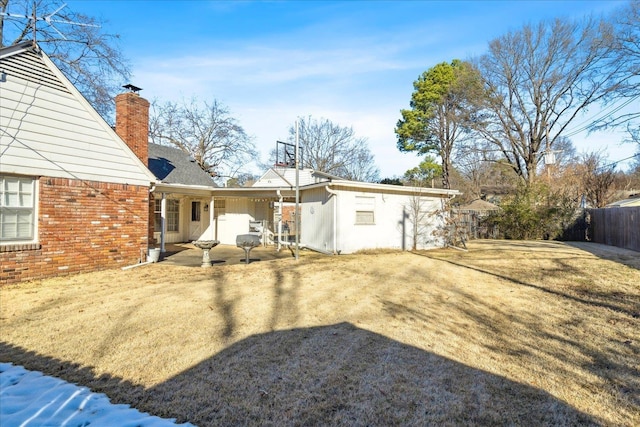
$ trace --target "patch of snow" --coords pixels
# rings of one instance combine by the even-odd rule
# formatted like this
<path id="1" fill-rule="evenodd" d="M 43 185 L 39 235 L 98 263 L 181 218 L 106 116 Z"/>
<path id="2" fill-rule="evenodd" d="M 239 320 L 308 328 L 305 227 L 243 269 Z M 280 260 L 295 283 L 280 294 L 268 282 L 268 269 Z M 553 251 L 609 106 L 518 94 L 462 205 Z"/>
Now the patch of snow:
<path id="1" fill-rule="evenodd" d="M 165 419 L 147 414 L 123 404 L 111 404 L 108 397 L 101 393 L 93 393 L 88 388 L 75 385 L 54 377 L 46 376 L 36 371 L 30 371 L 10 363 L 0 363 L 0 426 L 5 427 L 50 426 L 72 427 L 81 426 L 105 426 L 176 427 L 175 420 Z M 188 423 L 181 426 L 194 426 Z"/>

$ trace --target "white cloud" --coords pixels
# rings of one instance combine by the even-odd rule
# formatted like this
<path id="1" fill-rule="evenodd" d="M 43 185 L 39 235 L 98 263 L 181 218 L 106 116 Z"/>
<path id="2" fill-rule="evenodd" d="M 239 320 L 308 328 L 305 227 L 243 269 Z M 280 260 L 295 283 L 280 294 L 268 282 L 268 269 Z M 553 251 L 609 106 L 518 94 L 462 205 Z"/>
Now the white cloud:
<path id="1" fill-rule="evenodd" d="M 394 127 L 400 115 L 399 110 L 408 107 L 413 82 L 420 73 L 439 62 L 482 54 L 488 40 L 504 32 L 504 14 L 512 14 L 521 7 L 508 4 L 496 11 L 469 5 L 471 11 L 450 12 L 447 16 L 425 14 L 422 20 L 411 17 L 406 25 L 399 14 L 383 18 L 384 25 L 374 25 L 375 18 L 364 8 L 359 19 L 352 13 L 344 16 L 338 13 L 345 4 L 321 3 L 312 5 L 315 15 L 297 15 L 297 7 L 281 8 L 289 14 L 285 20 L 302 19 L 289 28 L 266 27 L 260 32 L 244 35 L 241 29 L 230 38 L 217 37 L 213 31 L 195 42 L 183 43 L 177 51 L 162 53 L 162 57 L 138 54 L 134 67 L 136 84 L 145 88 L 145 96 L 154 99 L 178 101 L 196 96 L 203 100 L 215 98 L 227 105 L 249 134 L 253 134 L 264 161 L 278 139 L 287 139 L 289 126 L 300 116 L 324 117 L 343 126 L 353 126 L 357 136 L 367 137 L 383 177 L 397 175 L 418 164 L 419 159 L 414 155 L 397 151 Z M 413 5 L 407 2 L 405 10 L 413 10 Z M 513 21 L 516 28 L 521 22 Z"/>

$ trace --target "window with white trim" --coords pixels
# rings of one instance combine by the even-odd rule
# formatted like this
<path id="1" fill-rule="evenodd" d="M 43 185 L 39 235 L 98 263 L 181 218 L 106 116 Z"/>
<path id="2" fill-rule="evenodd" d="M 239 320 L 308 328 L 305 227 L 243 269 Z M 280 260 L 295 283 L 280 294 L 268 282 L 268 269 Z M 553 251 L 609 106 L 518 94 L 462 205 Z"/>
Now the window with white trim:
<path id="1" fill-rule="evenodd" d="M 220 217 L 225 215 L 226 213 L 226 199 L 214 199 L 214 213 L 215 217 Z"/>
<path id="2" fill-rule="evenodd" d="M 180 201 L 176 199 L 166 199 L 166 232 L 178 232 L 179 230 Z"/>
<path id="3" fill-rule="evenodd" d="M 179 222 L 180 204 L 178 199 L 166 199 L 166 232 L 175 232 L 179 231 Z M 154 220 L 155 221 L 154 228 L 154 232 L 161 232 L 162 229 L 161 224 L 161 213 L 162 199 L 155 199 Z"/>
<path id="4" fill-rule="evenodd" d="M 155 200 L 154 215 L 154 231 L 157 232 L 161 232 L 162 229 L 161 224 L 161 199 L 156 198 Z"/>
<path id="5" fill-rule="evenodd" d="M 375 197 L 367 196 L 355 196 L 355 225 L 370 225 L 375 224 L 375 218 L 374 214 L 375 208 Z"/>
<path id="6" fill-rule="evenodd" d="M 34 240 L 35 218 L 35 178 L 7 176 L 0 176 L 0 239 L 2 242 L 9 241 L 13 242 L 18 241 L 30 241 Z"/>

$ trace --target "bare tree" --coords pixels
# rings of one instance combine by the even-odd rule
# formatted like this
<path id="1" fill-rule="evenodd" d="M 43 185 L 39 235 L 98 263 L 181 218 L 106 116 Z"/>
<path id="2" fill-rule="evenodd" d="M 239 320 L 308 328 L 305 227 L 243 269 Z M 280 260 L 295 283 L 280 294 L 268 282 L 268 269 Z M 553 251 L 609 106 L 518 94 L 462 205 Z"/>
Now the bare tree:
<path id="1" fill-rule="evenodd" d="M 234 177 L 243 167 L 257 156 L 252 138 L 247 135 L 243 129 L 232 116 L 228 108 L 217 101 L 200 103 L 194 98 L 189 102 L 184 101 L 180 104 L 171 102 L 160 105 L 155 100 L 152 104 L 150 119 L 150 140 L 155 143 L 176 146 L 193 157 L 200 167 L 214 177 L 219 176 Z"/>
<path id="2" fill-rule="evenodd" d="M 614 30 L 612 42 L 615 54 L 613 61 L 622 65 L 622 73 L 617 86 L 605 99 L 606 103 L 617 103 L 616 108 L 610 113 L 591 124 L 591 130 L 605 129 L 611 127 L 625 126 L 632 136 L 632 141 L 635 132 L 636 137 L 635 141 L 639 140 L 637 136 L 640 131 L 640 108 L 624 108 L 628 106 L 637 106 L 640 98 L 640 0 L 632 0 L 628 4 L 617 10 L 611 15 L 611 20 Z"/>
<path id="3" fill-rule="evenodd" d="M 600 152 L 591 152 L 583 155 L 581 167 L 582 186 L 588 202 L 593 206 L 599 208 L 603 207 L 610 202 L 612 185 L 616 177 L 615 170 L 615 164 L 606 164 L 607 160 L 605 156 Z"/>
<path id="4" fill-rule="evenodd" d="M 8 46 L 33 39 L 33 27 L 36 25 L 36 40 L 39 45 L 100 114 L 109 121 L 114 109 L 113 97 L 130 76 L 130 65 L 123 55 L 118 44 L 120 36 L 106 32 L 101 27 L 102 23 L 94 18 L 73 12 L 63 6 L 60 0 L 0 0 L 0 47 Z M 77 24 L 54 23 L 55 27 L 40 20 L 36 22 L 32 19 L 23 17 L 33 17 L 34 8 L 38 17 L 44 17 L 56 12 L 52 19 L 59 21 L 69 21 Z"/>
<path id="5" fill-rule="evenodd" d="M 602 100 L 618 86 L 625 65 L 612 61 L 616 56 L 612 43 L 613 29 L 603 20 L 588 19 L 574 22 L 558 20 L 541 23 L 535 26 L 527 25 L 518 31 L 511 32 L 492 41 L 488 53 L 476 61 L 490 96 L 486 106 L 487 115 L 482 125 L 476 128 L 508 162 L 517 174 L 529 184 L 535 179 L 538 165 L 547 147 L 552 149 L 571 123 L 590 106 Z"/>
<path id="6" fill-rule="evenodd" d="M 405 207 L 405 212 L 411 227 L 410 231 L 411 235 L 412 245 L 411 250 L 416 250 L 420 238 L 423 237 L 431 224 L 431 215 L 434 213 L 426 209 L 429 200 L 417 193 L 410 197 Z"/>
<path id="7" fill-rule="evenodd" d="M 374 162 L 374 156 L 369 150 L 366 138 L 356 137 L 352 127 L 344 127 L 334 123 L 327 119 L 318 120 L 310 116 L 299 120 L 298 133 L 299 142 L 304 153 L 302 157 L 304 167 L 336 175 L 346 179 L 359 181 L 374 182 L 379 181 L 379 170 Z M 289 130 L 289 141 L 294 142 L 296 131 L 294 124 Z"/>

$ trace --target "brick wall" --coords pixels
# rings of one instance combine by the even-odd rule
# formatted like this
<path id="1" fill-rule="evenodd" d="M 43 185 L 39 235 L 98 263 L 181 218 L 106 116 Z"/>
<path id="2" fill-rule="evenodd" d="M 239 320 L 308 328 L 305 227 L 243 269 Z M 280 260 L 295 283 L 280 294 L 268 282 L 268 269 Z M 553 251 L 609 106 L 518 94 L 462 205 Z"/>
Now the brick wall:
<path id="1" fill-rule="evenodd" d="M 116 109 L 116 122 L 115 131 L 120 136 L 143 163 L 148 167 L 149 105 L 148 101 L 137 94 L 132 92 L 120 93 L 115 97 Z"/>
<path id="2" fill-rule="evenodd" d="M 147 250 L 149 226 L 149 191 L 148 187 L 120 184 L 82 181 L 68 179 L 43 177 L 39 179 L 39 194 L 38 241 L 35 245 L 0 245 L 0 285 L 28 280 L 110 268 L 117 268 L 136 263 Z"/>

